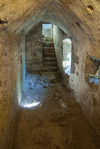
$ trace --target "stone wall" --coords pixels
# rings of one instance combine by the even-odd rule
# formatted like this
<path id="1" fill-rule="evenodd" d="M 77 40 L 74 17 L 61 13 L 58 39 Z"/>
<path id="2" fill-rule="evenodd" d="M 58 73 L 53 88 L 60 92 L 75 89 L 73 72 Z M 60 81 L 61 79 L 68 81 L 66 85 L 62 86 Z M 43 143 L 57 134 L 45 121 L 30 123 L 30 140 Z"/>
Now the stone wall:
<path id="1" fill-rule="evenodd" d="M 60 72 L 63 72 L 62 61 L 63 63 L 63 50 L 62 52 L 63 48 L 63 33 L 57 26 L 53 25 L 53 40 L 54 42 L 56 55 L 57 59 L 58 65 Z"/>
<path id="2" fill-rule="evenodd" d="M 88 54 L 95 57 L 100 58 L 99 47 L 99 41 L 97 46 L 96 44 L 95 44 L 88 39 L 86 38 L 80 42 L 73 41 L 73 46 L 74 56 L 72 51 L 72 56 L 74 68 L 74 72 L 73 70 L 72 73 L 70 77 L 70 86 L 74 91 L 76 98 L 77 102 L 78 101 L 82 108 L 85 114 L 89 120 L 97 130 L 100 134 L 100 120 L 99 116 L 100 112 L 100 105 L 99 107 L 100 101 L 100 94 L 99 96 L 100 84 L 94 91 L 94 88 L 90 86 L 86 80 L 85 75 L 86 77 L 85 71 L 88 66 L 89 69 L 89 67 L 86 62 Z"/>
<path id="3" fill-rule="evenodd" d="M 86 58 L 88 54 L 100 58 L 100 26 L 100 0 L 93 1 L 87 0 L 55 0 L 57 1 L 51 0 L 31 0 L 27 2 L 27 0 L 23 0 L 11 1 L 10 3 L 6 0 L 0 0 L 0 32 L 9 31 L 13 33 L 28 32 L 36 23 L 40 21 L 49 22 L 53 23 L 59 26 L 62 30 L 68 34 L 69 38 L 71 38 L 73 46 L 72 47 L 72 67 L 70 79 L 70 87 L 74 90 L 77 100 L 80 104 L 84 112 L 90 121 L 100 133 L 100 105 L 99 107 L 100 97 L 100 84 L 98 88 L 95 92 L 90 87 L 86 81 L 85 76 L 86 62 Z M 14 58 L 14 53 L 18 52 L 18 45 L 15 44 L 18 39 L 11 37 L 8 33 L 4 35 L 0 33 L 0 68 L 0 79 L 1 77 L 0 86 L 0 99 L 5 99 L 8 101 L 0 100 L 1 104 L 0 105 L 0 111 L 4 111 L 4 115 L 1 115 L 0 123 L 0 138 L 2 146 L 3 149 L 4 144 L 6 133 L 6 129 L 8 129 L 8 126 L 3 126 L 7 124 L 6 116 L 9 118 L 9 107 L 4 106 L 7 101 L 9 104 L 9 99 L 12 99 L 13 94 L 16 82 L 16 80 L 13 76 L 17 69 L 15 65 L 19 60 Z M 36 53 L 29 52 L 35 45 L 32 46 L 32 42 L 33 41 L 38 40 L 39 37 L 35 37 L 39 29 L 35 29 L 36 33 L 31 35 L 27 36 L 26 40 L 28 49 L 26 47 L 26 57 L 32 58 L 34 66 L 29 67 L 32 69 L 37 67 L 39 71 L 41 67 L 41 55 L 40 50 L 32 50 Z M 58 48 L 59 60 L 57 57 L 59 68 L 63 69 L 61 67 L 62 61 L 62 54 L 60 50 L 62 47 L 61 43 L 62 37 L 56 36 L 58 39 L 55 40 L 60 44 L 55 47 L 60 47 Z M 27 42 L 28 36 L 33 40 L 31 42 Z M 18 88 L 20 91 L 21 81 L 18 81 L 19 87 Z M 21 74 L 17 72 L 18 80 L 19 80 Z M 25 58 L 23 55 L 24 61 L 23 66 L 25 66 Z M 4 54 L 6 49 L 9 54 Z M 39 49 L 41 44 L 39 40 Z M 5 65 L 7 61 L 7 66 Z M 31 36 L 34 35 L 34 37 Z M 20 99 L 20 93 L 19 96 Z"/>
<path id="4" fill-rule="evenodd" d="M 62 65 L 63 57 L 63 53 L 62 40 L 64 39 L 64 35 L 62 31 L 58 28 L 55 25 L 53 29 L 54 34 L 53 34 L 55 46 L 57 59 L 59 68 L 62 75 L 64 79 L 65 84 L 73 90 L 77 101 L 81 106 L 85 114 L 90 122 L 96 130 L 100 133 L 100 92 L 100 83 L 99 85 L 96 89 L 96 87 L 91 87 L 86 80 L 86 75 L 85 73 L 88 67 L 88 71 L 92 71 L 91 70 L 91 69 L 89 70 L 89 65 L 86 61 L 87 61 L 87 56 L 90 55 L 95 57 L 100 58 L 99 47 L 99 42 L 95 44 L 96 43 L 91 42 L 86 36 L 82 41 L 77 41 L 72 39 L 72 59 L 71 74 L 69 77 L 64 73 Z M 95 70 L 95 65 L 94 68 Z M 91 68 L 91 64 L 90 66 Z M 92 65 L 93 67 L 93 64 Z"/>
<path id="5" fill-rule="evenodd" d="M 65 74 L 63 66 L 63 41 L 66 37 L 67 39 L 67 36 L 62 30 L 57 27 L 58 26 L 53 25 L 53 38 L 55 46 L 55 50 L 57 59 L 57 63 L 59 68 L 59 71 L 62 76 L 67 87 L 69 87 L 69 76 Z"/>
<path id="6" fill-rule="evenodd" d="M 21 89 L 22 85 L 21 80 L 21 71 L 20 55 L 22 52 L 22 45 L 20 42 L 22 41 L 21 37 L 17 36 L 15 36 L 12 34 L 6 32 L 4 33 L 0 33 L 0 148 L 3 149 L 11 149 L 12 147 L 13 140 L 14 136 L 14 133 L 16 125 L 18 109 L 18 98 L 21 97 Z M 20 98 L 19 100 L 21 100 Z"/>
<path id="7" fill-rule="evenodd" d="M 25 51 L 26 59 L 26 71 L 29 72 L 41 71 L 42 67 L 42 25 L 41 23 L 37 25 L 30 31 L 29 32 L 26 36 L 26 47 Z"/>

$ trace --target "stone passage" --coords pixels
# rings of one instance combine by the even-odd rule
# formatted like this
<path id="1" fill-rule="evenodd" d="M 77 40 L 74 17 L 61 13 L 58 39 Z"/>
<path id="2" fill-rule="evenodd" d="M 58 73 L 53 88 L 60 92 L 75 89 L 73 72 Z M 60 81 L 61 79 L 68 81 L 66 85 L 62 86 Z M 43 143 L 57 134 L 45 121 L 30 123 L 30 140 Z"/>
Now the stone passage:
<path id="1" fill-rule="evenodd" d="M 22 101 L 22 106 L 20 109 L 18 124 L 18 126 L 16 130 L 14 142 L 13 147 L 13 149 L 100 149 L 100 142 L 99 137 L 92 127 L 87 121 L 79 107 L 70 91 L 66 89 L 62 81 L 57 74 L 55 74 L 51 72 L 43 72 L 45 73 L 37 74 L 29 74 L 27 75 L 25 88 Z M 25 108 L 24 105 L 28 104 L 30 105 L 34 103 L 38 102 L 38 107 Z"/>
<path id="2" fill-rule="evenodd" d="M 57 65 L 57 61 L 56 57 L 54 44 L 52 39 L 50 38 L 43 38 L 43 71 L 54 71 L 54 72 L 58 70 Z"/>

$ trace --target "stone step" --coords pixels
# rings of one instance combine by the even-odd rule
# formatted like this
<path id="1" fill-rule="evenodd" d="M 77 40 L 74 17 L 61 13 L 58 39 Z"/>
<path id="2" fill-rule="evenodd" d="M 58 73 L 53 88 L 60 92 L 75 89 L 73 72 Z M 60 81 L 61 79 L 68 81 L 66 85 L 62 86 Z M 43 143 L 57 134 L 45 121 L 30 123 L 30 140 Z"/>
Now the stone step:
<path id="1" fill-rule="evenodd" d="M 55 48 L 53 47 L 43 47 L 43 50 L 48 51 L 55 51 Z"/>
<path id="2" fill-rule="evenodd" d="M 42 56 L 47 57 L 52 57 L 56 58 L 56 54 L 54 53 L 46 53 Z"/>
<path id="3" fill-rule="evenodd" d="M 54 43 L 52 42 L 43 42 L 43 47 L 54 47 Z"/>
<path id="4" fill-rule="evenodd" d="M 54 72 L 58 71 L 58 67 L 45 67 L 43 66 L 42 70 L 45 71 L 50 71 Z"/>
<path id="5" fill-rule="evenodd" d="M 43 55 L 48 54 L 54 54 L 55 56 L 55 51 L 51 51 L 45 50 L 43 51 Z"/>
<path id="6" fill-rule="evenodd" d="M 57 62 L 57 61 L 56 57 L 43 57 L 43 62 Z"/>
<path id="7" fill-rule="evenodd" d="M 43 42 L 53 42 L 53 39 L 51 38 L 42 38 L 43 40 Z"/>
<path id="8" fill-rule="evenodd" d="M 57 62 L 45 62 L 44 61 L 43 66 L 52 66 L 50 67 L 54 66 L 52 67 L 57 67 Z"/>
<path id="9" fill-rule="evenodd" d="M 43 57 L 56 57 L 55 51 L 54 53 L 49 53 L 51 52 L 47 53 L 49 52 L 45 53 L 43 53 Z"/>
<path id="10" fill-rule="evenodd" d="M 55 54 L 56 55 L 55 51 L 51 50 L 52 51 L 47 50 L 43 50 L 43 54 L 51 54 L 49 55 Z"/>

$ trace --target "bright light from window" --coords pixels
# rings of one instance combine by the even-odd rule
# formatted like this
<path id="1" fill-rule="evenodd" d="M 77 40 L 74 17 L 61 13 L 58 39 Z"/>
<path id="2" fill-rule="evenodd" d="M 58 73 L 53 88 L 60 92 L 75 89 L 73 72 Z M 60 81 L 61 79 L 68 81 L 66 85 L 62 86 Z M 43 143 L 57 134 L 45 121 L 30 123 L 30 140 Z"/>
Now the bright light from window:
<path id="1" fill-rule="evenodd" d="M 63 60 L 62 64 L 65 72 L 68 76 L 69 75 L 71 74 L 71 52 L 72 44 L 70 39 L 67 38 L 63 40 Z"/>
<path id="2" fill-rule="evenodd" d="M 71 44 L 71 40 L 69 39 L 65 39 L 64 38 L 63 43 L 67 43 L 66 42 L 70 44 Z"/>
<path id="3" fill-rule="evenodd" d="M 30 104 L 26 104 L 22 106 L 25 108 L 30 108 L 38 106 L 40 103 L 41 102 L 34 102 Z"/>
<path id="4" fill-rule="evenodd" d="M 51 37 L 52 33 L 52 25 L 50 24 L 42 24 L 42 35 L 45 37 Z"/>

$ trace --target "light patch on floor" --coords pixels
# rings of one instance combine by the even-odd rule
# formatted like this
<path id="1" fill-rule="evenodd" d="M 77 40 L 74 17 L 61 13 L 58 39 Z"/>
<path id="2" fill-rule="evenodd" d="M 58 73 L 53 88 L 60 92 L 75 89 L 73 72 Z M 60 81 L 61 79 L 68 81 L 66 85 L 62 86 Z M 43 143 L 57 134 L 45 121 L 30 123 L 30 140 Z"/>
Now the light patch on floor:
<path id="1" fill-rule="evenodd" d="M 29 108 L 30 108 L 38 106 L 40 103 L 41 102 L 35 102 L 31 104 L 27 104 L 22 107 Z"/>
<path id="2" fill-rule="evenodd" d="M 55 82 L 56 80 L 55 75 L 49 72 L 49 74 L 47 71 L 46 73 L 38 74 L 32 74 L 28 73 L 26 79 L 24 86 L 23 92 L 22 96 L 21 107 L 27 108 L 31 108 L 35 107 L 34 108 L 40 105 L 40 103 L 42 104 L 44 97 L 45 99 L 48 95 L 49 88 L 52 86 L 52 82 Z"/>

